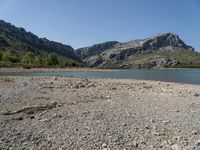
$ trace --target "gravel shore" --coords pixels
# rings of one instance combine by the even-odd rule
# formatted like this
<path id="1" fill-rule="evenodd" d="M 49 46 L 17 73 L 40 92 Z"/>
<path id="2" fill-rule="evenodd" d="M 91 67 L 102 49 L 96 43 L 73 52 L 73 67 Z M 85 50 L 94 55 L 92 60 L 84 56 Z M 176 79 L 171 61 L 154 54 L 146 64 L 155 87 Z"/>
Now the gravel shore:
<path id="1" fill-rule="evenodd" d="M 200 85 L 190 85 L 184 84 L 149 81 L 122 79 L 91 79 L 67 77 L 0 77 L 0 149 L 5 150 L 31 150 L 48 150 L 52 149 L 69 150 L 193 150 L 191 149 L 200 150 Z"/>

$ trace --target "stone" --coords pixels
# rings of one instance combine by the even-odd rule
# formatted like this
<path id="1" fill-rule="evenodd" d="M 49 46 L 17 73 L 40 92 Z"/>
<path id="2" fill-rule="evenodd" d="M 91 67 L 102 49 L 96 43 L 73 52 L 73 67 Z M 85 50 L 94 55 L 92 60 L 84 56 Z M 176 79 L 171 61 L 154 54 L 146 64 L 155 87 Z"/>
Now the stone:
<path id="1" fill-rule="evenodd" d="M 103 143 L 102 146 L 102 150 L 110 150 L 110 149 L 106 143 Z"/>
<path id="2" fill-rule="evenodd" d="M 196 146 L 200 146 L 200 139 L 196 141 L 195 144 Z"/>
<path id="3" fill-rule="evenodd" d="M 172 121 L 169 120 L 166 120 L 162 121 L 166 126 L 168 124 Z"/>
<path id="4" fill-rule="evenodd" d="M 172 145 L 171 149 L 172 147 L 172 150 L 180 150 L 179 146 L 177 144 L 173 144 L 175 145 Z"/>
<path id="5" fill-rule="evenodd" d="M 139 145 L 137 141 L 133 141 L 132 145 L 134 145 L 132 146 L 136 148 L 139 147 Z"/>

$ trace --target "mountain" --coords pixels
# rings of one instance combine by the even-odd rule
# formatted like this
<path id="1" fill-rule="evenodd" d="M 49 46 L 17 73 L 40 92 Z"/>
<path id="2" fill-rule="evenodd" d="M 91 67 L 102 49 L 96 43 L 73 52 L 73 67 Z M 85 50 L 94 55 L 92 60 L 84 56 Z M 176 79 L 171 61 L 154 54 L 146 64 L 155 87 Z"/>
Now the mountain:
<path id="1" fill-rule="evenodd" d="M 0 52 L 3 53 L 8 52 L 13 53 L 10 55 L 16 55 L 16 57 L 20 57 L 20 59 L 24 59 L 21 57 L 27 53 L 32 53 L 34 56 L 42 54 L 43 55 L 49 55 L 53 53 L 54 54 L 60 59 L 67 59 L 74 62 L 79 62 L 79 59 L 75 53 L 74 49 L 69 45 L 65 45 L 57 42 L 51 41 L 45 38 L 40 38 L 34 34 L 30 32 L 28 32 L 23 28 L 19 27 L 15 27 L 15 26 L 2 20 L 0 20 Z M 21 60 L 18 60 L 19 63 L 20 62 Z M 0 56 L 2 55 L 4 54 L 0 54 Z"/>
<path id="2" fill-rule="evenodd" d="M 200 67 L 200 53 L 196 52 L 193 47 L 187 45 L 180 39 L 178 35 L 171 33 L 167 33 L 161 34 L 143 39 L 129 41 L 127 42 L 110 41 L 79 49 L 75 50 L 69 45 L 65 45 L 57 42 L 51 41 L 45 38 L 40 38 L 31 32 L 27 32 L 24 28 L 19 27 L 15 27 L 15 26 L 0 19 L 0 67 L 11 66 L 9 67 L 18 66 L 43 67 L 50 67 L 87 66 L 103 68 L 151 68 L 174 67 Z"/>
<path id="3" fill-rule="evenodd" d="M 101 43 L 96 45 L 76 50 L 83 62 L 87 63 L 88 65 L 93 67 L 110 68 L 116 67 L 125 68 L 150 68 L 173 67 L 187 67 L 200 66 L 200 60 L 199 62 L 200 54 L 194 51 L 194 48 L 185 44 L 179 37 L 178 35 L 171 33 L 165 33 L 143 39 L 135 40 L 130 41 L 121 43 L 122 42 L 117 42 L 112 44 L 108 47 Z M 100 46 L 100 49 L 95 48 Z"/>
<path id="4" fill-rule="evenodd" d="M 95 44 L 95 45 L 83 48 L 77 49 L 75 52 L 78 57 L 85 62 L 85 59 L 86 61 L 88 57 L 93 56 L 99 55 L 106 50 L 111 48 L 116 44 L 120 42 L 114 41 L 110 41 L 108 42 L 101 43 L 99 44 Z M 99 64 L 98 61 L 96 61 L 92 63 L 94 67 L 95 66 Z"/>
<path id="5" fill-rule="evenodd" d="M 82 59 L 84 59 L 91 55 L 99 54 L 100 53 L 106 50 L 107 49 L 111 48 L 116 44 L 120 42 L 117 41 L 107 41 L 109 42 L 99 43 L 101 44 L 96 44 L 92 46 L 87 47 L 78 49 L 75 51 L 77 56 Z"/>

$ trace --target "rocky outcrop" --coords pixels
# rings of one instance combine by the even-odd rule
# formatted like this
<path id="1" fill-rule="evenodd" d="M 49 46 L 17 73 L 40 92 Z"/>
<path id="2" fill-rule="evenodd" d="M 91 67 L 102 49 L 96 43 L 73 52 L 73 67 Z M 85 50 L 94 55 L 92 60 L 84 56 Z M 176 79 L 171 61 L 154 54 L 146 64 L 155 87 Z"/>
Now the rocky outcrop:
<path id="1" fill-rule="evenodd" d="M 108 41 L 110 42 L 100 43 L 101 44 L 96 44 L 92 46 L 87 47 L 78 49 L 75 51 L 77 56 L 78 56 L 82 59 L 84 59 L 88 57 L 93 55 L 97 55 L 108 49 L 112 48 L 115 44 L 120 43 L 116 41 Z"/>
<path id="2" fill-rule="evenodd" d="M 143 69 L 161 68 L 164 67 L 174 67 L 178 64 L 179 64 L 178 60 L 174 59 L 176 58 L 171 58 L 161 57 L 159 58 L 152 58 L 145 60 L 138 61 L 131 63 L 127 65 L 122 65 L 121 68 L 128 68 Z"/>
<path id="3" fill-rule="evenodd" d="M 40 38 L 33 34 L 34 33 L 28 32 L 22 28 L 16 27 L 13 25 L 2 20 L 0 20 L 0 47 L 6 49 L 20 50 L 21 51 L 46 52 L 50 53 L 54 52 L 60 55 L 73 59 L 78 59 L 78 58 L 75 53 L 73 48 L 71 46 L 62 44 L 57 42 L 51 41 L 45 38 Z"/>
<path id="4" fill-rule="evenodd" d="M 117 66 L 117 67 L 121 66 L 121 64 L 131 56 L 137 54 L 150 53 L 150 52 L 159 50 L 160 51 L 175 51 L 178 47 L 178 49 L 182 49 L 190 51 L 195 51 L 192 47 L 187 45 L 180 39 L 178 35 L 171 33 L 164 33 L 166 34 L 161 34 L 147 38 L 138 40 L 133 40 L 128 42 L 120 43 L 119 42 L 115 44 L 108 48 L 101 49 L 100 51 L 94 49 L 94 53 L 92 53 L 93 49 L 93 47 L 89 47 L 90 49 L 90 53 L 87 53 L 86 48 L 83 48 L 78 50 L 80 58 L 82 59 L 82 61 L 93 67 L 113 67 Z M 168 65 L 168 59 L 172 60 L 175 58 L 157 58 L 157 60 L 149 63 L 152 64 L 152 63 L 158 66 L 163 65 Z M 142 64 L 149 64 L 147 63 L 142 62 L 139 66 L 145 66 Z M 130 66 L 136 66 L 134 65 L 127 65 Z"/>

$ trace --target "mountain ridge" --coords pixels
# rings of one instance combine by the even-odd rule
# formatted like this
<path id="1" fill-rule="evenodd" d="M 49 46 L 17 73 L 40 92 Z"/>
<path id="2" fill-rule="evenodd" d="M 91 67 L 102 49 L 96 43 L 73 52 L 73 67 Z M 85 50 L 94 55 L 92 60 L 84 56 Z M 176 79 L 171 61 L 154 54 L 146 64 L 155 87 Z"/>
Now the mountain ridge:
<path id="1" fill-rule="evenodd" d="M 32 67 L 55 67 L 82 66 L 80 59 L 76 55 L 74 50 L 70 45 L 66 45 L 58 42 L 48 40 L 48 39 L 44 38 L 40 38 L 36 35 L 30 32 L 27 32 L 24 28 L 15 26 L 2 20 L 0 20 L 0 67 L 26 66 L 27 68 Z"/>
<path id="2" fill-rule="evenodd" d="M 27 32 L 24 28 L 15 26 L 0 19 L 0 66 L 4 65 L 5 62 L 10 62 L 12 67 L 12 63 L 25 64 L 38 64 L 35 66 L 61 66 L 65 67 L 70 65 L 71 66 L 80 66 L 76 63 L 83 63 L 88 66 L 92 67 L 103 68 L 112 68 L 116 67 L 123 68 L 147 68 L 178 67 L 200 67 L 200 53 L 196 52 L 194 48 L 184 43 L 184 41 L 176 34 L 168 32 L 159 34 L 142 39 L 131 40 L 126 42 L 112 41 L 104 42 L 90 46 L 81 48 L 74 50 L 72 46 L 49 40 L 45 38 L 40 38 L 36 35 L 30 32 Z"/>
<path id="3" fill-rule="evenodd" d="M 188 51 L 194 52 L 195 51 L 193 47 L 186 45 L 183 40 L 180 39 L 179 36 L 173 33 L 161 33 L 163 34 L 158 34 L 154 36 L 148 37 L 143 39 L 131 40 L 127 42 L 119 42 L 113 45 L 107 49 L 105 48 L 102 52 L 102 49 L 100 53 L 96 50 L 96 54 L 91 55 L 83 54 L 87 56 L 86 58 L 82 59 L 82 61 L 93 67 L 124 67 L 124 61 L 128 59 L 132 56 L 135 55 L 154 52 L 159 50 L 164 52 L 169 51 L 175 51 L 178 49 L 183 51 L 181 52 Z M 156 58 L 157 60 L 153 61 L 153 63 L 151 63 L 156 65 L 154 66 L 150 65 L 149 68 L 153 67 L 160 66 L 172 63 L 171 67 L 178 65 L 179 61 L 176 61 L 176 58 L 170 57 L 172 58 L 165 57 L 160 59 Z M 132 66 L 125 64 L 125 66 L 129 66 L 131 68 L 138 68 L 145 67 L 146 69 L 146 66 L 140 64 L 144 64 L 144 62 L 139 63 L 137 62 L 140 67 L 133 65 Z M 78 50 L 86 51 L 84 50 L 86 49 L 82 48 Z M 95 45 L 98 46 L 98 44 Z"/>
<path id="4" fill-rule="evenodd" d="M 29 45 L 35 49 L 50 53 L 55 52 L 61 55 L 68 57 L 68 58 L 77 59 L 73 48 L 69 45 L 65 45 L 61 43 L 53 41 L 51 41 L 45 38 L 40 38 L 36 35 L 30 32 L 27 32 L 24 28 L 15 26 L 2 20 L 0 20 L 0 33 L 3 34 L 3 33 L 8 36 L 14 37 L 17 40 L 28 45 Z M 3 40 L 3 38 L 1 35 L 1 40 Z"/>

